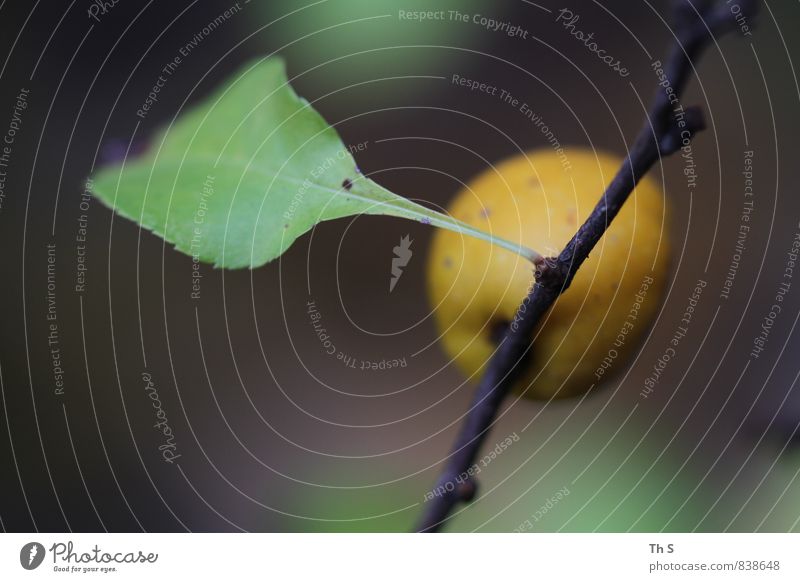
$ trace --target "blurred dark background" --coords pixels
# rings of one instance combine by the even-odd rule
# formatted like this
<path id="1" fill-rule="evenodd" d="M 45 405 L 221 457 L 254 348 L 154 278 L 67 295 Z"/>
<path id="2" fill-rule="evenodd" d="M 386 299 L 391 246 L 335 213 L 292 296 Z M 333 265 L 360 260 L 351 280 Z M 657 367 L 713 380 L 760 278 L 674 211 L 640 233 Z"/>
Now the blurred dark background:
<path id="1" fill-rule="evenodd" d="M 664 57 L 671 38 L 669 2 L 512 0 L 455 2 L 330 0 L 313 3 L 180 1 L 111 4 L 7 1 L 0 5 L 0 134 L 8 132 L 20 92 L 29 91 L 10 152 L 0 218 L 1 526 L 6 531 L 229 531 L 389 531 L 410 529 L 438 473 L 473 391 L 438 346 L 425 291 L 425 255 L 432 228 L 392 218 L 367 217 L 323 223 L 279 260 L 255 271 L 222 272 L 203 266 L 202 299 L 190 300 L 192 260 L 93 201 L 82 207 L 85 178 L 99 165 L 145 147 L 153 133 L 249 59 L 275 52 L 285 56 L 292 83 L 340 132 L 346 144 L 367 143 L 358 163 L 393 191 L 442 208 L 461 186 L 486 166 L 520 150 L 548 146 L 546 138 L 516 110 L 493 97 L 452 84 L 454 74 L 505 88 L 541 114 L 562 144 L 625 152 L 643 121 L 643 107 L 656 88 L 650 62 Z M 680 155 L 664 161 L 653 175 L 664 180 L 673 208 L 671 230 L 675 250 L 668 297 L 636 364 L 587 399 L 550 404 L 509 400 L 487 447 L 515 433 L 521 438 L 482 472 L 480 497 L 453 520 L 450 530 L 512 531 L 531 519 L 534 531 L 800 531 L 800 453 L 791 444 L 800 416 L 796 327 L 800 304 L 800 280 L 792 284 L 759 358 L 748 357 L 783 276 L 799 220 L 798 80 L 791 64 L 800 57 L 798 4 L 768 1 L 752 36 L 728 34 L 703 57 L 683 103 L 703 106 L 710 127 L 692 143 L 699 185 L 688 191 Z M 689 333 L 649 399 L 639 396 L 644 380 L 667 346 L 698 278 L 709 282 Z M 390 371 L 348 369 L 322 350 L 305 309 L 313 299 L 336 348 L 363 360 L 406 359 L 408 366 Z M 737 243 L 743 197 L 745 151 L 753 151 L 754 212 L 729 300 L 719 298 Z M 562 6 L 580 15 L 580 26 L 631 70 L 627 79 L 614 73 L 554 21 Z M 144 373 L 151 378 L 174 437 L 176 461 L 165 463 Z M 414 255 L 395 291 L 387 293 L 392 249 L 406 233 L 413 238 Z M 185 55 L 144 120 L 136 115 L 162 68 L 184 49 Z M 458 10 L 470 19 L 420 22 L 400 18 L 400 10 Z M 488 30 L 471 19 L 476 14 L 523 27 L 526 39 Z M 85 288 L 77 292 L 79 216 L 86 214 Z M 58 344 L 50 343 L 48 284 L 55 300 Z M 54 346 L 63 370 L 63 394 L 57 394 L 53 369 Z M 531 516 L 564 488 L 570 492 L 536 521 Z M 55 245 L 55 276 L 48 281 L 48 245 Z"/>

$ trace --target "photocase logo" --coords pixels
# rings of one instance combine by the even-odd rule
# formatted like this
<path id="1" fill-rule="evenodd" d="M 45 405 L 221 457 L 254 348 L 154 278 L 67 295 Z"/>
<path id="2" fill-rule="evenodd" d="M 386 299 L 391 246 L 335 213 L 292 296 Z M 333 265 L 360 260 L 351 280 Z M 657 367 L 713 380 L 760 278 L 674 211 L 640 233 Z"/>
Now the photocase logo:
<path id="1" fill-rule="evenodd" d="M 403 273 L 403 268 L 407 266 L 413 254 L 410 247 L 413 242 L 410 238 L 409 233 L 400 239 L 400 243 L 393 248 L 394 258 L 392 259 L 391 274 L 389 289 L 390 293 L 392 292 Z"/>
<path id="2" fill-rule="evenodd" d="M 42 544 L 35 542 L 30 542 L 23 546 L 20 552 L 20 562 L 22 567 L 27 570 L 33 570 L 40 566 L 45 557 L 45 549 Z"/>

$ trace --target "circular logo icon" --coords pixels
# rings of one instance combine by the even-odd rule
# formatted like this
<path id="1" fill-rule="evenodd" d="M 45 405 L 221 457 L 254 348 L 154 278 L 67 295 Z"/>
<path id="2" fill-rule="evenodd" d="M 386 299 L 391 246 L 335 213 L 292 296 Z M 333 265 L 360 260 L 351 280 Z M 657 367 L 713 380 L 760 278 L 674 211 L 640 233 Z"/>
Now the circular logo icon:
<path id="1" fill-rule="evenodd" d="M 35 542 L 30 542 L 23 546 L 20 552 L 20 562 L 23 568 L 27 570 L 33 570 L 40 566 L 45 557 L 45 549 L 42 544 Z"/>

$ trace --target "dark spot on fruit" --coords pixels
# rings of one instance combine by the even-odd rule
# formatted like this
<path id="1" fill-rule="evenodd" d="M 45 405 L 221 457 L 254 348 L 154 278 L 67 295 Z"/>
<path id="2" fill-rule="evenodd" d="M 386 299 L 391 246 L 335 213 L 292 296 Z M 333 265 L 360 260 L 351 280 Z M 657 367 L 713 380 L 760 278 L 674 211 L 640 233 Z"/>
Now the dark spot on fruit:
<path id="1" fill-rule="evenodd" d="M 352 187 L 353 185 L 352 181 L 348 178 L 347 178 L 343 181 L 342 186 L 344 189 L 349 191 Z"/>
<path id="2" fill-rule="evenodd" d="M 488 219 L 491 214 L 491 209 L 487 208 L 483 208 L 480 213 L 481 217 L 485 219 Z"/>
<path id="3" fill-rule="evenodd" d="M 444 261 L 443 262 L 443 266 L 448 269 L 452 267 L 452 259 L 449 257 L 445 257 Z"/>
<path id="4" fill-rule="evenodd" d="M 540 186 L 541 184 L 539 180 L 536 176 L 530 177 L 528 182 L 530 186 L 536 188 Z"/>
<path id="5" fill-rule="evenodd" d="M 490 340 L 495 344 L 499 344 L 504 338 L 510 324 L 510 322 L 506 320 L 498 320 L 490 324 Z"/>

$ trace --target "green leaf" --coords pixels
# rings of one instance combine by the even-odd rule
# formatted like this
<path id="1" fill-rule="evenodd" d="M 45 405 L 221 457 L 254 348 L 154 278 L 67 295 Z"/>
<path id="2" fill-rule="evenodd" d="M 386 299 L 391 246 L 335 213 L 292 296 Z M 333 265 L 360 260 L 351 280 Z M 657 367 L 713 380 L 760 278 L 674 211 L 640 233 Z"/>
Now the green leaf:
<path id="1" fill-rule="evenodd" d="M 174 244 L 177 249 L 202 261 L 226 268 L 258 267 L 280 256 L 299 237 L 320 222 L 358 214 L 381 214 L 416 220 L 484 239 L 533 260 L 539 256 L 533 251 L 495 237 L 394 194 L 360 174 L 353 156 L 335 131 L 305 100 L 297 96 L 288 82 L 282 59 L 269 57 L 247 65 L 219 90 L 165 129 L 145 156 L 98 172 L 92 179 L 92 193 L 119 214 L 136 222 Z"/>

